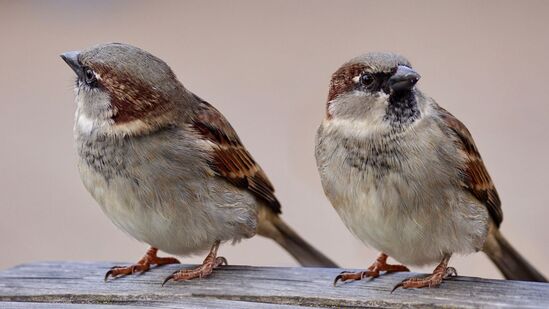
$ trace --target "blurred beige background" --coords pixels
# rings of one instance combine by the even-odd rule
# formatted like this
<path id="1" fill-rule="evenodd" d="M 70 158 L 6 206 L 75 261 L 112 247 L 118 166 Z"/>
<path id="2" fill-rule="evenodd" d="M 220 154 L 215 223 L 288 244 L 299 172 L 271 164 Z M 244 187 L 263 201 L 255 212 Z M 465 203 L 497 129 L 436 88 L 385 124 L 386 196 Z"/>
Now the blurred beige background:
<path id="1" fill-rule="evenodd" d="M 190 1 L 182 2 L 92 1 L 1 1 L 0 6 L 0 224 L 0 269 L 35 260 L 108 260 L 133 262 L 142 256 L 146 247 L 117 230 L 103 214 L 81 184 L 75 165 L 72 134 L 74 108 L 72 87 L 73 73 L 58 56 L 63 51 L 85 48 L 97 43 L 114 41 L 130 43 L 146 49 L 168 62 L 185 85 L 220 109 L 232 123 L 249 149 L 269 175 L 283 204 L 284 218 L 306 238 L 344 267 L 365 268 L 378 253 L 363 245 L 349 233 L 323 195 L 313 156 L 315 131 L 323 116 L 328 84 L 332 72 L 348 59 L 366 51 L 394 51 L 406 55 L 423 77 L 418 86 L 469 125 L 502 198 L 505 218 L 501 229 L 517 248 L 549 276 L 549 236 L 547 222 L 549 215 L 549 121 L 549 33 L 549 1 L 422 1 L 418 2 L 312 1 Z M 257 237 L 235 246 L 225 245 L 220 252 L 234 264 L 275 265 L 295 266 L 292 259 L 271 241 Z M 452 260 L 460 274 L 499 278 L 499 273 L 481 253 Z M 199 262 L 203 257 L 192 257 L 184 262 Z"/>

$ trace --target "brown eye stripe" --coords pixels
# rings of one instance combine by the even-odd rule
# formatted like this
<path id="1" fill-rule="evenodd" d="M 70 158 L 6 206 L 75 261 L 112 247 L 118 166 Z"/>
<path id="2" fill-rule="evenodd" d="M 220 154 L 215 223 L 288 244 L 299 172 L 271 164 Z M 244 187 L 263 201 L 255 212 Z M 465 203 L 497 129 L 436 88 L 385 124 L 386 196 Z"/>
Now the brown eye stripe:
<path id="1" fill-rule="evenodd" d="M 106 67 L 96 63 L 89 65 L 91 69 L 99 74 L 101 80 L 97 80 L 98 86 L 107 91 L 111 99 L 111 103 L 115 111 L 112 119 L 118 124 L 126 123 L 138 119 L 153 118 L 164 112 L 172 102 L 159 92 L 152 90 L 152 88 L 135 79 L 128 75 L 122 74 L 115 75 Z"/>
<path id="2" fill-rule="evenodd" d="M 343 66 L 334 73 L 331 80 L 329 89 L 328 98 L 328 102 L 336 98 L 337 96 L 350 90 L 354 87 L 355 81 L 354 83 L 353 78 L 361 74 L 366 68 L 365 64 L 356 63 Z"/>

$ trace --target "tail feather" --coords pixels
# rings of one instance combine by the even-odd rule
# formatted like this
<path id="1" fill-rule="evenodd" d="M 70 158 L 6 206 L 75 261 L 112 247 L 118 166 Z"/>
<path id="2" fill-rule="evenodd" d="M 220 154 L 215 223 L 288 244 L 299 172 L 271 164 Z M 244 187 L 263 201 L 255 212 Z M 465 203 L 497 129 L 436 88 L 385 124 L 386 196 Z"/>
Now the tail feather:
<path id="1" fill-rule="evenodd" d="M 280 245 L 304 267 L 339 267 L 334 262 L 312 246 L 302 238 L 277 215 L 268 210 L 260 212 L 260 217 L 258 229 L 258 234 L 272 239 Z"/>
<path id="2" fill-rule="evenodd" d="M 506 279 L 513 280 L 547 282 L 547 279 L 513 248 L 511 244 L 507 241 L 496 227 L 492 226 L 484 246 L 483 250 L 502 273 Z"/>

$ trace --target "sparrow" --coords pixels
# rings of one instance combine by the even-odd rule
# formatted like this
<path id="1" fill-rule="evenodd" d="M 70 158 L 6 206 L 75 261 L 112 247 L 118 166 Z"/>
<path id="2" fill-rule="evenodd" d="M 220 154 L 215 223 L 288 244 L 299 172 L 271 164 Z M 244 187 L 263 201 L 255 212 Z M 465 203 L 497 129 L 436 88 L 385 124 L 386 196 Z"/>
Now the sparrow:
<path id="1" fill-rule="evenodd" d="M 336 267 L 336 264 L 305 241 L 280 218 L 281 206 L 275 195 L 273 186 L 262 169 L 251 156 L 226 118 L 213 106 L 185 88 L 165 62 L 146 51 L 126 44 L 112 43 L 94 46 L 86 50 L 62 53 L 61 57 L 76 74 L 75 98 L 76 106 L 74 134 L 80 176 L 85 187 L 116 226 L 134 238 L 151 246 L 143 258 L 132 266 L 115 266 L 106 273 L 105 279 L 148 271 L 151 266 L 180 263 L 175 257 L 157 257 L 158 250 L 180 256 L 209 252 L 201 266 L 176 272 L 164 280 L 188 280 L 210 275 L 214 269 L 227 262 L 225 258 L 216 255 L 220 244 L 229 241 L 234 243 L 258 234 L 273 239 L 304 266 Z"/>
<path id="2" fill-rule="evenodd" d="M 507 279 L 547 282 L 545 278 L 518 253 L 501 234 L 499 228 L 503 218 L 500 199 L 471 135 L 465 125 L 415 86 L 420 77 L 405 57 L 391 53 L 369 53 L 355 58 L 344 64 L 332 75 L 327 100 L 325 117 L 317 131 L 315 154 L 318 169 L 325 194 L 348 229 L 363 242 L 381 252 L 376 261 L 366 270 L 358 273 L 344 272 L 337 276 L 333 282 L 376 278 L 382 273 L 409 271 L 407 265 L 420 266 L 439 263 L 430 276 L 409 278 L 394 286 L 405 288 L 435 287 L 448 277 L 457 275 L 456 269 L 448 266 L 451 255 L 484 251 Z M 404 265 L 387 264 L 388 257 L 392 257 Z"/>

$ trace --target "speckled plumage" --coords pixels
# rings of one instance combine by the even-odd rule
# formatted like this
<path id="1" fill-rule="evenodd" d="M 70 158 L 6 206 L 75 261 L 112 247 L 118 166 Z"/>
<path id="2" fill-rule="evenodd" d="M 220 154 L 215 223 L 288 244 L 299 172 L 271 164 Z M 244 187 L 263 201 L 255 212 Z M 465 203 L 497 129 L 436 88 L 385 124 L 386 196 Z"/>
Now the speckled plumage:
<path id="1" fill-rule="evenodd" d="M 139 48 L 120 43 L 100 44 L 84 51 L 64 53 L 62 57 L 77 74 L 76 91 L 76 109 L 74 133 L 79 161 L 78 166 L 84 185 L 115 225 L 136 239 L 153 247 L 144 258 L 147 262 L 137 262 L 137 268 L 119 267 L 114 271 L 107 272 L 107 276 L 133 273 L 135 269 L 148 270 L 150 263 L 162 261 L 156 257 L 156 248 L 169 253 L 179 255 L 199 254 L 212 249 L 202 268 L 196 270 L 191 277 L 183 275 L 187 279 L 209 274 L 223 259 L 215 257 L 219 243 L 228 241 L 235 242 L 259 234 L 273 239 L 305 266 L 336 266 L 333 262 L 302 239 L 279 217 L 280 205 L 274 194 L 274 189 L 261 168 L 252 158 L 225 117 L 211 105 L 189 91 L 179 82 L 170 68 L 162 60 Z"/>
<path id="2" fill-rule="evenodd" d="M 317 133 L 316 158 L 325 193 L 346 225 L 359 239 L 405 264 L 414 265 L 432 264 L 441 260 L 444 254 L 476 252 L 481 249 L 488 230 L 488 212 L 470 193 L 454 189 L 460 185 L 460 160 L 457 149 L 435 119 L 436 110 L 432 101 L 424 101 L 421 111 L 423 117 L 404 128 L 369 128 L 369 123 L 358 120 L 324 120 Z M 368 134 L 360 130 L 361 126 L 375 132 Z"/>
<path id="3" fill-rule="evenodd" d="M 437 285 L 454 270 L 446 266 L 452 254 L 465 254 L 484 250 L 507 278 L 541 281 L 546 279 L 524 260 L 504 239 L 497 228 L 503 219 L 499 197 L 469 132 L 462 123 L 414 86 L 420 77 L 404 57 L 389 53 L 369 53 L 353 59 L 345 64 L 333 74 L 326 107 L 326 117 L 317 131 L 315 153 L 318 168 L 325 194 L 349 230 L 363 242 L 407 265 L 423 265 L 441 262 L 431 277 L 425 280 L 411 279 L 403 283 L 403 287 L 419 287 Z M 380 274 L 373 272 L 358 274 L 342 274 L 335 279 L 344 281 Z"/>

